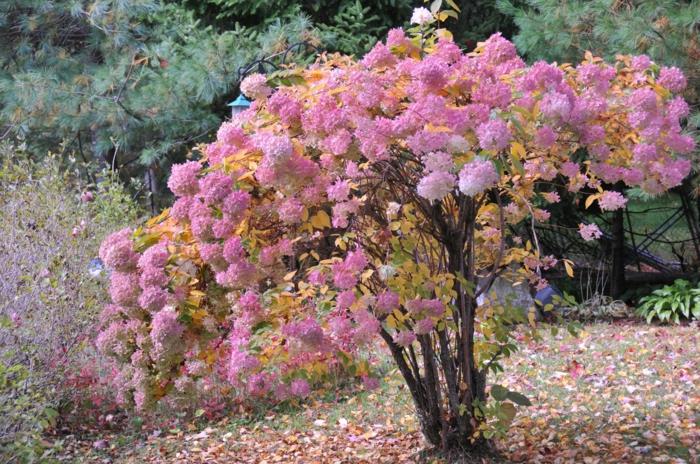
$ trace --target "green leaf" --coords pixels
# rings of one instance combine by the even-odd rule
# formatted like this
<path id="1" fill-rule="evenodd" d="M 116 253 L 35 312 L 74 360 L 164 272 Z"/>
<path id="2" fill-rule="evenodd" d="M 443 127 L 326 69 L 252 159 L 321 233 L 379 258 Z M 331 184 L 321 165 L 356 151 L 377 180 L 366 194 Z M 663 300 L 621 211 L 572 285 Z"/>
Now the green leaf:
<path id="1" fill-rule="evenodd" d="M 532 404 L 528 398 L 522 394 L 517 392 L 509 391 L 507 395 L 507 399 L 521 406 L 531 406 Z"/>
<path id="2" fill-rule="evenodd" d="M 491 395 L 494 399 L 498 401 L 502 401 L 506 399 L 508 395 L 509 391 L 504 387 L 498 384 L 494 384 L 491 388 Z"/>

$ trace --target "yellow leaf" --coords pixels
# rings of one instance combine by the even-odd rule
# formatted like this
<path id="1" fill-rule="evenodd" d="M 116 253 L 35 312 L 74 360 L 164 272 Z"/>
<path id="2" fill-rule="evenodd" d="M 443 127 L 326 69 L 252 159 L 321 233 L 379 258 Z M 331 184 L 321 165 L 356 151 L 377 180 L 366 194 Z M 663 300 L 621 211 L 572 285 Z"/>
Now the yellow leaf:
<path id="1" fill-rule="evenodd" d="M 524 147 L 521 143 L 517 142 L 513 142 L 511 145 L 511 154 L 518 159 L 523 159 L 526 155 L 526 151 Z"/>
<path id="2" fill-rule="evenodd" d="M 254 175 L 255 171 L 247 171 L 247 172 L 238 177 L 237 181 L 242 181 L 248 179 L 254 178 Z"/>
<path id="3" fill-rule="evenodd" d="M 283 279 L 285 281 L 291 281 L 293 277 L 294 277 L 297 272 L 296 270 L 294 271 L 292 271 L 286 274 Z"/>
<path id="4" fill-rule="evenodd" d="M 320 209 L 311 219 L 311 223 L 315 229 L 331 228 L 331 221 L 329 215 L 324 211 Z"/>
<path id="5" fill-rule="evenodd" d="M 535 312 L 535 308 L 533 307 L 531 307 L 528 312 L 528 320 L 530 324 L 530 325 L 534 327 L 536 322 L 535 317 L 536 317 Z"/>
<path id="6" fill-rule="evenodd" d="M 448 30 L 444 28 L 440 28 L 435 31 L 435 33 L 439 39 L 451 42 L 453 41 L 453 37 L 452 33 Z M 445 20 L 440 20 L 443 21 Z"/>
<path id="7" fill-rule="evenodd" d="M 461 12 L 460 8 L 458 6 L 454 1 L 455 0 L 446 0 L 446 3 L 453 9 L 459 13 Z"/>
<path id="8" fill-rule="evenodd" d="M 425 129 L 429 132 L 453 132 L 451 131 L 453 130 L 448 127 L 440 125 L 434 125 L 431 123 L 427 123 L 425 127 Z"/>
<path id="9" fill-rule="evenodd" d="M 588 209 L 599 196 L 600 195 L 592 195 L 588 197 L 585 202 L 585 209 Z"/>
<path id="10" fill-rule="evenodd" d="M 575 277 L 574 276 L 573 266 L 569 260 L 563 260 L 564 264 L 567 275 L 571 278 Z"/>
<path id="11" fill-rule="evenodd" d="M 157 216 L 150 219 L 146 223 L 149 228 L 153 226 L 158 223 L 159 223 L 169 215 L 170 209 L 167 209 Z"/>

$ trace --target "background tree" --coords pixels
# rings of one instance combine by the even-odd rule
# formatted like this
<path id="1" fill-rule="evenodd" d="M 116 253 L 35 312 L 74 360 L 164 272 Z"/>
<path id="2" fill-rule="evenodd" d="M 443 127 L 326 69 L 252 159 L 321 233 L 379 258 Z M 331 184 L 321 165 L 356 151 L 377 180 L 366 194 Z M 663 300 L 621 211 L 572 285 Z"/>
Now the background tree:
<path id="1" fill-rule="evenodd" d="M 0 4 L 0 39 L 3 45 L 0 55 L 0 136 L 26 142 L 30 151 L 40 156 L 49 151 L 64 153 L 75 152 L 87 163 L 98 161 L 118 170 L 125 176 L 146 174 L 148 184 L 155 187 L 171 162 L 182 159 L 194 144 L 207 140 L 229 113 L 226 103 L 235 93 L 239 67 L 259 55 L 283 49 L 287 43 L 316 38 L 308 20 L 301 16 L 272 21 L 254 31 L 240 26 L 220 33 L 202 26 L 190 11 L 176 5 L 164 6 L 153 0 L 124 1 L 56 1 L 7 1 Z"/>
<path id="2" fill-rule="evenodd" d="M 244 0 L 174 0 L 196 13 L 197 17 L 220 31 L 242 26 L 257 31 L 262 31 L 276 21 L 283 21 L 301 16 L 306 18 L 317 27 L 322 34 L 324 47 L 326 50 L 358 55 L 364 53 L 391 28 L 401 26 L 410 15 L 411 8 L 415 6 L 416 0 L 375 0 L 371 1 L 349 0 L 298 1 L 280 0 L 269 1 L 261 0 L 248 1 Z"/>

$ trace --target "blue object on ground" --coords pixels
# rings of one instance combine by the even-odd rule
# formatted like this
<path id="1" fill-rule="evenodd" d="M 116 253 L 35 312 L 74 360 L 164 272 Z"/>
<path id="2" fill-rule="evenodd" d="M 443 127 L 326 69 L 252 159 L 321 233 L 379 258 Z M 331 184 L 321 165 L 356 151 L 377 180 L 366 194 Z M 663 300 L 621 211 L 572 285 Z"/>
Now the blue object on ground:
<path id="1" fill-rule="evenodd" d="M 563 295 L 559 289 L 555 286 L 550 284 L 543 289 L 538 291 L 535 295 L 534 299 L 542 305 L 543 307 L 549 304 L 554 304 L 555 296 L 562 297 Z"/>

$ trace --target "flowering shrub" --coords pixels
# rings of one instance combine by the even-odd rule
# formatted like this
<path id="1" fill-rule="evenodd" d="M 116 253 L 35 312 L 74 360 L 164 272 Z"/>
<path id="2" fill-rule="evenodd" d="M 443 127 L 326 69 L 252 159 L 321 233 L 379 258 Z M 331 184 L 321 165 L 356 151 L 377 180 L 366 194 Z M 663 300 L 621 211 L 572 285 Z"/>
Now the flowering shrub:
<path id="1" fill-rule="evenodd" d="M 0 146 L 0 235 L 0 258 L 2 273 L 0 281 L 0 418 L 0 460 L 30 460 L 30 455 L 39 460 L 44 450 L 40 444 L 40 432 L 56 418 L 56 412 L 73 400 L 88 401 L 91 393 L 85 389 L 76 389 L 76 375 L 94 361 L 94 350 L 90 350 L 96 322 L 106 295 L 103 277 L 97 275 L 100 269 L 91 266 L 100 243 L 110 230 L 135 220 L 135 209 L 130 197 L 118 184 L 107 180 L 92 190 L 79 191 L 77 178 L 60 168 L 60 161 L 51 157 L 43 159 L 41 164 L 35 164 L 11 147 Z"/>
<path id="2" fill-rule="evenodd" d="M 487 292 L 496 275 L 543 288 L 542 271 L 562 264 L 554 257 L 541 255 L 537 245 L 511 234 L 511 226 L 548 221 L 547 204 L 559 201 L 558 189 L 575 193 L 587 187 L 586 205 L 597 202 L 604 211 L 624 207 L 625 197 L 604 187 L 620 181 L 655 193 L 678 185 L 690 169 L 690 161 L 678 156 L 692 151 L 693 139 L 683 134 L 678 120 L 687 114 L 687 105 L 662 84 L 664 75 L 677 92 L 683 83 L 669 71 L 650 63 L 636 68 L 631 57 L 621 57 L 612 66 L 588 54 L 579 66 L 537 63 L 527 68 L 510 42 L 496 34 L 467 55 L 421 9 L 413 20 L 420 25 L 409 35 L 395 28 L 359 62 L 344 56 L 324 56 L 308 69 L 287 70 L 264 79 L 256 74 L 241 85 L 255 100 L 249 109 L 221 126 L 215 142 L 203 148 L 203 160 L 176 167 L 168 185 L 178 198 L 173 207 L 136 230 L 115 232 L 102 245 L 101 256 L 112 270 L 112 303 L 105 311 L 105 330 L 97 341 L 122 364 L 117 380 L 119 398 L 144 409 L 161 398 L 183 396 L 190 386 L 225 377 L 239 396 L 277 400 L 308 395 L 309 389 L 338 367 L 365 380 L 373 375 L 358 353 L 378 335 L 386 343 L 412 394 L 426 438 L 434 444 L 453 445 L 502 432 L 515 413 L 514 404 L 527 404 L 523 395 L 501 389 L 487 401 L 485 377 L 515 347 L 509 334 L 512 322 L 522 320 L 522 313 L 494 302 L 477 307 L 475 298 Z M 587 240 L 601 235 L 593 225 L 581 225 Z"/>

